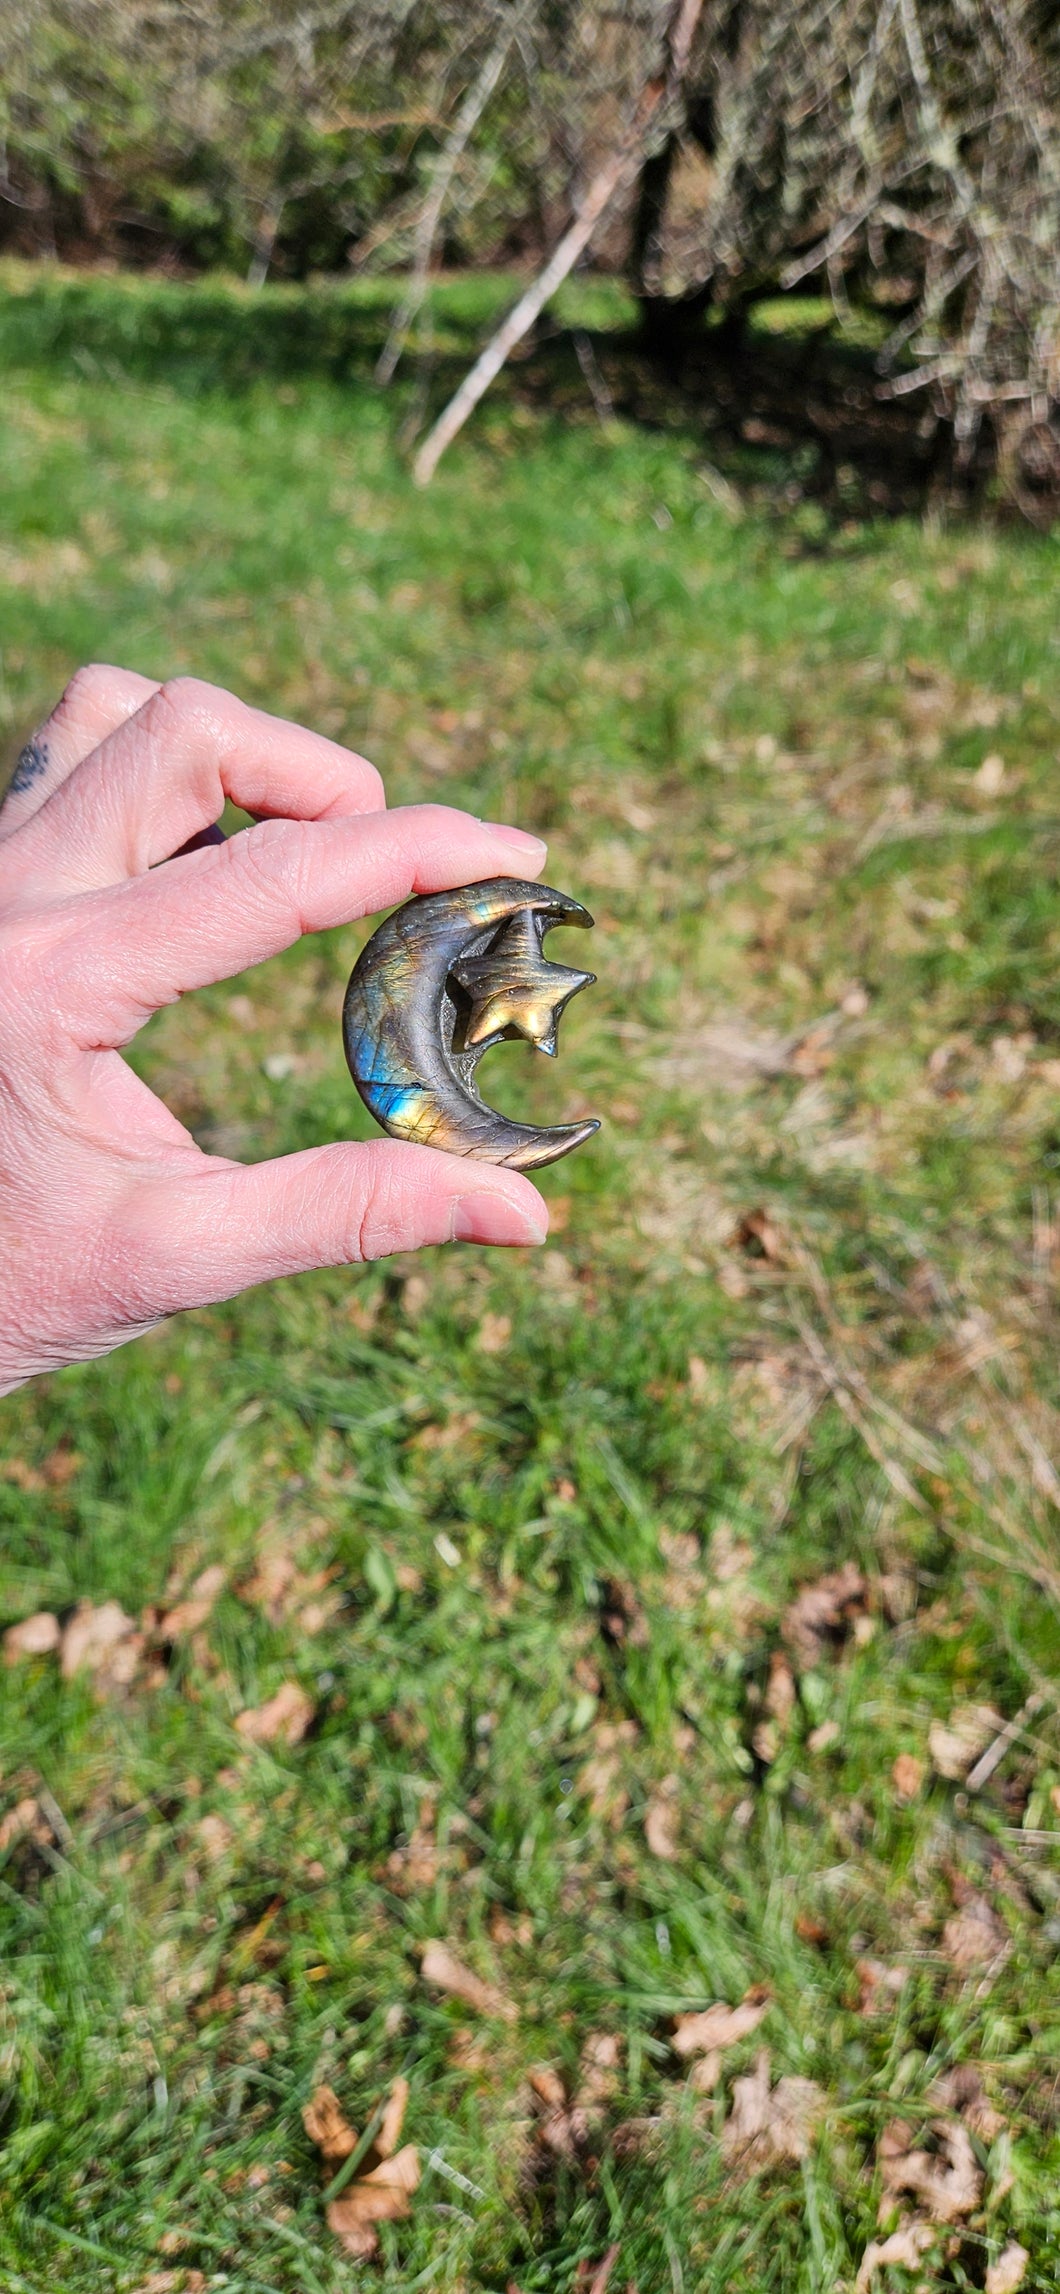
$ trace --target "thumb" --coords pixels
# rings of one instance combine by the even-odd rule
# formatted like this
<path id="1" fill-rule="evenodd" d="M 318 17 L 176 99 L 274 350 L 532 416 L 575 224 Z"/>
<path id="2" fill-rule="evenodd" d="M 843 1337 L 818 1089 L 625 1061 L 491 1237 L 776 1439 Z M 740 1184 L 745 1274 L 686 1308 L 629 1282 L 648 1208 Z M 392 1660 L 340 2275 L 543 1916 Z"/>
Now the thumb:
<path id="1" fill-rule="evenodd" d="M 193 1175 L 146 1189 L 136 1200 L 137 1243 L 145 1262 L 143 1279 L 160 1294 L 147 1304 L 156 1315 L 217 1301 L 263 1281 L 321 1266 L 358 1263 L 424 1246 L 459 1241 L 498 1245 L 540 1244 L 548 1233 L 548 1209 L 535 1187 L 521 1173 L 413 1144 L 382 1140 L 328 1145 L 253 1166 L 200 1163 Z"/>

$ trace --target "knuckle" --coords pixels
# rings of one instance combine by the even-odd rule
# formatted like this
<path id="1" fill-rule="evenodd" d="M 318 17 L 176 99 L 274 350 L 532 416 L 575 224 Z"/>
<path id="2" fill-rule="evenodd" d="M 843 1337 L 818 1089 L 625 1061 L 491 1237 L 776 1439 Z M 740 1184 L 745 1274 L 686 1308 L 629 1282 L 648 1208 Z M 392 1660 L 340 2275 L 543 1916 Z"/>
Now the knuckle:
<path id="1" fill-rule="evenodd" d="M 424 1240 L 441 1241 L 448 1238 L 448 1212 L 444 1205 L 437 1218 L 428 1215 L 428 1206 L 417 1198 L 418 1190 L 411 1184 L 407 1152 L 395 1155 L 392 1143 L 379 1142 L 362 1164 L 351 1207 L 349 1256 L 353 1261 L 370 1262 L 409 1248 Z"/>
<path id="2" fill-rule="evenodd" d="M 0 925 L 0 1014 L 9 1045 L 20 1040 L 29 1030 L 38 1040 L 45 1024 L 49 1033 L 59 1005 L 54 961 L 54 935 L 28 924 L 24 919 L 9 919 Z"/>
<path id="3" fill-rule="evenodd" d="M 233 694 L 204 680 L 189 676 L 178 676 L 167 680 L 160 686 L 152 705 L 154 711 L 179 725 L 185 732 L 196 729 L 216 740 L 223 739 L 230 729 L 233 718 L 245 714 L 245 705 Z"/>
<path id="4" fill-rule="evenodd" d="M 109 665 L 101 663 L 89 663 L 78 668 L 66 685 L 53 713 L 53 719 L 79 717 L 86 707 L 94 712 L 107 704 L 121 682 L 121 672 Z"/>
<path id="5" fill-rule="evenodd" d="M 229 840 L 227 848 L 239 881 L 248 891 L 264 893 L 272 906 L 279 899 L 300 912 L 308 890 L 316 851 L 313 824 L 274 819 L 261 822 Z"/>

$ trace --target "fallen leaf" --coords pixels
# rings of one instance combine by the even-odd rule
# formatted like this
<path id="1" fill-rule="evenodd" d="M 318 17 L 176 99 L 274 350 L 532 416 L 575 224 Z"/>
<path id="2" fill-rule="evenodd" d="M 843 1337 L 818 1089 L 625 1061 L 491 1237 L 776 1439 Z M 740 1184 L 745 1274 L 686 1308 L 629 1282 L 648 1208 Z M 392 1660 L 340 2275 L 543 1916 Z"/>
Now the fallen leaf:
<path id="1" fill-rule="evenodd" d="M 325 2160 L 337 2164 L 352 2153 L 358 2141 L 357 2133 L 349 2124 L 333 2088 L 322 2084 L 302 2111 L 303 2124 L 308 2137 L 320 2150 Z"/>
<path id="2" fill-rule="evenodd" d="M 954 1708 L 947 1723 L 933 1721 L 929 1727 L 928 1746 L 933 1765 L 938 1775 L 950 1781 L 962 1782 L 986 1746 L 1004 1727 L 1002 1716 L 989 1706 L 965 1705 Z"/>
<path id="3" fill-rule="evenodd" d="M 208 1813 L 202 1817 L 195 1829 L 210 1863 L 219 1862 L 229 1851 L 233 1845 L 234 1835 L 230 1825 L 217 1813 Z"/>
<path id="4" fill-rule="evenodd" d="M 895 2266 L 910 2270 L 916 2270 L 923 2256 L 935 2242 L 937 2233 L 933 2225 L 914 2219 L 901 2226 L 883 2241 L 872 2240 L 864 2252 L 855 2283 L 855 2294 L 867 2294 L 876 2271 L 887 2266 Z"/>
<path id="5" fill-rule="evenodd" d="M 39 1611 L 8 1628 L 3 1635 L 4 1662 L 11 1665 L 23 1658 L 47 1654 L 58 1648 L 61 1640 L 61 1631 L 57 1617 L 48 1611 Z"/>
<path id="6" fill-rule="evenodd" d="M 47 1485 L 41 1473 L 27 1464 L 24 1460 L 16 1458 L 4 1461 L 0 1467 L 0 1478 L 11 1483 L 28 1494 L 40 1493 Z"/>
<path id="7" fill-rule="evenodd" d="M 281 1622 L 285 1612 L 285 1598 L 297 1572 L 293 1556 L 282 1547 L 267 1543 L 260 1554 L 252 1576 L 239 1587 L 240 1597 L 246 1604 L 263 1610 L 274 1625 Z"/>
<path id="8" fill-rule="evenodd" d="M 422 1948 L 421 1971 L 424 1980 L 447 1995 L 457 1998 L 477 2012 L 511 2022 L 518 2020 L 518 2010 L 514 2002 L 497 1988 L 479 1978 L 459 1960 L 442 1941 L 431 1940 Z"/>
<path id="9" fill-rule="evenodd" d="M 419 2184 L 421 2173 L 418 2150 L 411 2143 L 355 2181 L 349 2190 L 327 2205 L 326 2222 L 349 2254 L 359 2259 L 370 2259 L 378 2250 L 377 2224 L 403 2219 L 410 2213 L 409 2198 Z"/>
<path id="10" fill-rule="evenodd" d="M 901 1800 L 912 1801 L 919 1793 L 923 1782 L 924 1772 L 923 1764 L 913 1753 L 905 1752 L 897 1756 L 892 1766 L 891 1777 L 896 1793 Z"/>
<path id="11" fill-rule="evenodd" d="M 409 2099 L 409 2083 L 404 2077 L 398 2076 L 394 2080 L 373 2145 L 374 2155 L 381 2161 L 389 2159 L 396 2152 Z"/>
<path id="12" fill-rule="evenodd" d="M 740 1216 L 732 1235 L 732 1246 L 741 1249 L 749 1256 L 760 1258 L 771 1264 L 781 1264 L 784 1257 L 784 1246 L 781 1231 L 764 1208 L 756 1208 Z"/>
<path id="13" fill-rule="evenodd" d="M 892 2007 L 907 1979 L 908 1971 L 902 1967 L 890 1966 L 874 1958 L 862 1958 L 855 1963 L 855 1970 L 859 1985 L 857 2012 L 863 2015 L 874 2015 Z"/>
<path id="14" fill-rule="evenodd" d="M 658 1532 L 659 1547 L 667 1566 L 662 1586 L 662 1595 L 667 1607 L 680 1612 L 686 1612 L 694 1608 L 703 1596 L 706 1584 L 702 1566 L 702 1553 L 699 1539 L 691 1532 L 674 1532 L 663 1525 Z"/>
<path id="15" fill-rule="evenodd" d="M 752 2073 L 733 2082 L 732 2106 L 721 2135 L 721 2150 L 727 2162 L 744 2173 L 755 2173 L 780 2163 L 802 2161 L 808 2154 L 813 2133 L 827 2105 L 824 2095 L 817 2083 L 796 2075 L 783 2076 L 771 2089 L 768 2051 L 762 2050 Z"/>
<path id="16" fill-rule="evenodd" d="M 1029 2259 L 1028 2251 L 1017 2241 L 1010 2241 L 996 2260 L 988 2266 L 985 2278 L 985 2294 L 1016 2294 L 1016 2290 L 1022 2285 Z"/>
<path id="17" fill-rule="evenodd" d="M 279 1739 L 290 1746 L 297 1745 L 304 1737 L 315 1715 L 315 1706 L 305 1690 L 296 1681 L 285 1681 L 265 1704 L 257 1708 L 249 1708 L 240 1713 L 235 1720 L 235 1729 L 246 1741 L 259 1744 L 269 1744 Z"/>
<path id="18" fill-rule="evenodd" d="M 899 2121 L 890 2122 L 881 2135 L 877 2153 L 885 2195 L 909 2194 L 917 2198 L 932 2222 L 947 2225 L 973 2214 L 981 2198 L 984 2178 L 977 2162 L 970 2134 L 963 2124 L 940 2120 L 931 2122 L 929 2132 L 934 2148 L 914 2147 L 913 2129 Z"/>
<path id="19" fill-rule="evenodd" d="M 406 1841 L 390 1852 L 386 1864 L 387 1882 L 395 1893 L 404 1896 L 425 1892 L 435 1884 L 444 1859 L 440 1856 L 436 1832 L 437 1804 L 429 1795 L 422 1802 L 416 1824 Z"/>
<path id="20" fill-rule="evenodd" d="M 942 1948 L 951 1965 L 960 1973 L 968 1973 L 1001 1963 L 1011 1952 L 1011 1940 L 1005 1927 L 987 1900 L 970 1890 L 959 1910 L 946 1921 L 942 1934 Z"/>
<path id="21" fill-rule="evenodd" d="M 613 2098 L 617 2088 L 617 2074 L 622 2052 L 622 2042 L 619 2036 L 611 2033 L 595 2033 L 589 2035 L 584 2043 L 580 2060 L 578 2085 L 575 2100 L 576 2108 L 591 2116 L 600 2112 Z"/>
<path id="22" fill-rule="evenodd" d="M 650 1641 L 650 1630 L 634 1586 L 630 1581 L 612 1577 L 601 1579 L 601 1629 L 606 1640 L 615 1646 L 646 1647 Z"/>
<path id="23" fill-rule="evenodd" d="M 27 1839 L 38 1845 L 50 1845 L 53 1839 L 53 1830 L 35 1797 L 27 1795 L 17 1803 L 0 1822 L 0 1854 Z"/>
<path id="24" fill-rule="evenodd" d="M 785 1734 L 797 1702 L 797 1694 L 794 1677 L 788 1660 L 782 1651 L 774 1650 L 770 1659 L 770 1671 L 764 1699 L 766 1710 L 775 1721 L 782 1737 Z"/>
<path id="25" fill-rule="evenodd" d="M 736 2044 L 755 2031 L 769 2010 L 771 2002 L 760 1987 L 754 1987 L 735 2008 L 723 2002 L 715 2002 L 705 2010 L 679 2015 L 676 2020 L 672 2043 L 675 2052 L 683 2059 L 693 2055 L 719 2053 Z"/>
<path id="26" fill-rule="evenodd" d="M 474 1342 L 476 1350 L 488 1356 L 497 1356 L 506 1350 L 511 1337 L 512 1325 L 510 1316 L 486 1313 L 478 1328 Z"/>
<path id="27" fill-rule="evenodd" d="M 605 2294 L 620 2251 L 619 2243 L 615 2242 L 597 2265 L 585 2260 L 579 2264 L 574 2283 L 575 2294 Z"/>
<path id="28" fill-rule="evenodd" d="M 616 2034 L 600 2033 L 588 2035 L 582 2050 L 577 2079 L 570 2095 L 559 2072 L 551 2065 L 536 2066 L 530 2071 L 529 2082 L 540 2119 L 536 2131 L 537 2143 L 555 2155 L 569 2158 L 586 2150 L 616 2094 L 622 2042 Z"/>
<path id="29" fill-rule="evenodd" d="M 226 1581 L 226 1571 L 219 1565 L 212 1565 L 200 1573 L 189 1589 L 188 1594 L 165 1613 L 160 1621 L 159 1634 L 164 1641 L 171 1641 L 198 1630 L 205 1624 Z"/>
<path id="30" fill-rule="evenodd" d="M 868 1588 L 866 1578 L 853 1561 L 798 1590 L 782 1621 L 781 1632 L 803 1670 L 812 1670 L 829 1651 L 839 1646 L 858 1617 L 865 1614 Z"/>
<path id="31" fill-rule="evenodd" d="M 595 1753 L 580 1768 L 576 1781 L 577 1791 L 588 1799 L 590 1815 L 617 1828 L 629 1807 L 629 1794 L 622 1781 L 622 1757 L 624 1749 L 636 1739 L 636 1725 L 629 1721 L 616 1723 L 599 1721 L 590 1730 Z"/>
<path id="32" fill-rule="evenodd" d="M 677 1802 L 679 1784 L 676 1776 L 669 1776 L 660 1783 L 651 1794 L 645 1814 L 644 1828 L 647 1845 L 651 1854 L 661 1860 L 674 1861 L 678 1854 L 678 1837 L 680 1814 Z"/>
<path id="33" fill-rule="evenodd" d="M 91 1671 L 98 1689 L 105 1691 L 128 1686 L 134 1677 L 144 1647 L 144 1637 L 115 1599 L 97 1606 L 85 1599 L 79 1605 L 62 1632 L 60 1647 L 60 1667 L 63 1678 L 70 1679 L 81 1669 Z"/>
<path id="34" fill-rule="evenodd" d="M 991 2143 L 1007 2124 L 1005 2117 L 990 2101 L 985 2091 L 980 2072 L 974 2064 L 961 2064 L 953 2067 L 935 2082 L 930 2091 L 930 2099 L 959 2114 L 975 2134 L 987 2144 Z"/>

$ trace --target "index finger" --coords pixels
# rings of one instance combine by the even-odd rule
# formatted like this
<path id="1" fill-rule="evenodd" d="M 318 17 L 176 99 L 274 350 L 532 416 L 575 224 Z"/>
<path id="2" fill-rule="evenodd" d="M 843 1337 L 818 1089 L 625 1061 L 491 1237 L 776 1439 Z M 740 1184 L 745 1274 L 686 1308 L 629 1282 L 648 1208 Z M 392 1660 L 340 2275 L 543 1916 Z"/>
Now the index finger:
<path id="1" fill-rule="evenodd" d="M 51 796 L 5 849 L 18 864 L 12 889 L 20 899 L 102 888 L 144 873 L 217 819 L 226 799 L 257 815 L 319 820 L 381 809 L 386 804 L 380 775 L 367 760 L 320 735 L 244 704 L 233 695 L 192 678 L 163 684 L 134 715 L 116 727 Z"/>

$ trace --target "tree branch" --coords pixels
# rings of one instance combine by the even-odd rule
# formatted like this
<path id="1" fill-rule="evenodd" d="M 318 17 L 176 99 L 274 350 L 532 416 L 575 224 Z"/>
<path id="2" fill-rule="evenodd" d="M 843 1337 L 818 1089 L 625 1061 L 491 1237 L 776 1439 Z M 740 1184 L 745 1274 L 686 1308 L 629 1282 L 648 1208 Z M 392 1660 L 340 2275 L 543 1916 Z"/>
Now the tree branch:
<path id="1" fill-rule="evenodd" d="M 640 164 L 647 132 L 665 101 L 679 95 L 703 0 L 680 0 L 667 34 L 665 74 L 645 85 L 625 136 L 592 180 L 579 213 L 553 251 L 552 256 L 492 337 L 421 445 L 413 464 L 413 479 L 420 487 L 430 483 L 439 461 L 511 354 L 530 329 L 543 308 L 573 269 L 615 196 L 632 178 Z"/>

